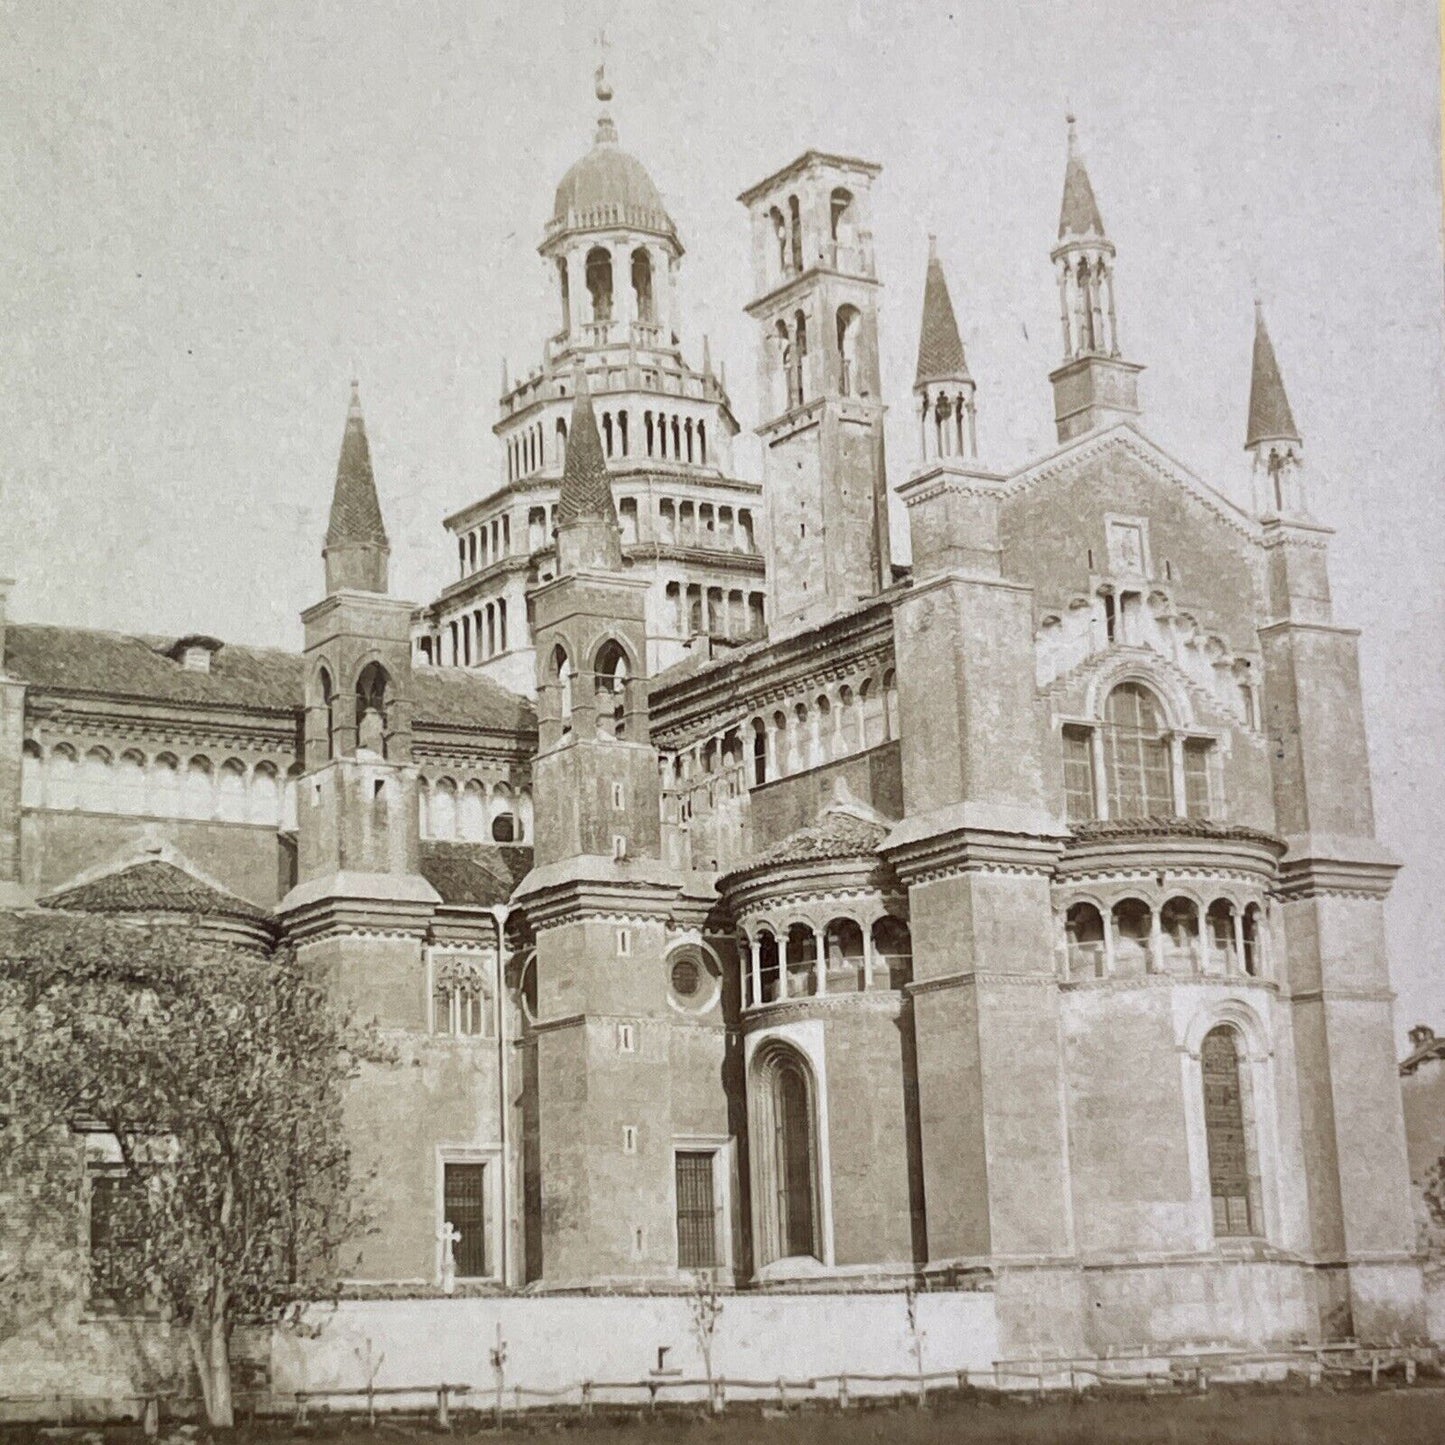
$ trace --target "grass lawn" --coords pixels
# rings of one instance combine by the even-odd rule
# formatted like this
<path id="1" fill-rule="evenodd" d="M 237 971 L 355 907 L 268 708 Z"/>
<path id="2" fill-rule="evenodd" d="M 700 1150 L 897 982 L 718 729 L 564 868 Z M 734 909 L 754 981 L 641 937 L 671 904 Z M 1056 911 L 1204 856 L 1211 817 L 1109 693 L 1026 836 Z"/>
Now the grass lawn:
<path id="1" fill-rule="evenodd" d="M 1445 1445 L 1445 1387 L 1424 1384 L 1412 1388 L 1356 1390 L 1215 1387 L 1208 1395 L 1098 1396 L 1032 1399 L 986 1395 L 937 1400 L 922 1412 L 913 1404 L 860 1406 L 848 1411 L 803 1408 L 783 1414 L 739 1405 L 717 1420 L 663 1409 L 654 1415 L 534 1418 L 526 1424 L 494 1430 L 485 1417 L 457 1414 L 451 1440 L 479 1445 L 536 1445 L 541 1438 L 568 1437 L 580 1445 L 634 1445 L 680 1441 L 690 1445 L 855 1445 L 880 1441 L 908 1445 L 1163 1445 L 1369 1445 Z M 242 1428 L 229 1438 L 237 1445 L 395 1445 L 399 1440 L 440 1445 L 435 1427 L 417 1418 L 382 1419 L 375 1429 L 347 1417 L 322 1418 L 301 1431 L 279 1421 Z M 0 1430 L 0 1445 L 25 1445 L 42 1438 L 53 1445 L 59 1432 L 13 1427 Z M 142 1445 L 140 1430 L 106 1430 L 106 1445 Z M 193 1437 L 162 1429 L 161 1445 L 189 1445 Z M 62 1432 L 81 1445 L 82 1430 Z"/>

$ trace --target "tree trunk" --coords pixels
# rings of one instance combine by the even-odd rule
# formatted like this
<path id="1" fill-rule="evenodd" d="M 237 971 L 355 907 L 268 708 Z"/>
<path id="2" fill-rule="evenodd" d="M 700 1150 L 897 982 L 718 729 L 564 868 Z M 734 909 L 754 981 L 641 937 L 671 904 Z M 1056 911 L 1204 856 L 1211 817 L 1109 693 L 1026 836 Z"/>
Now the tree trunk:
<path id="1" fill-rule="evenodd" d="M 196 1321 L 189 1327 L 188 1334 L 193 1359 L 201 1385 L 203 1400 L 208 1422 L 212 1428 L 229 1429 L 234 1426 L 234 1415 L 229 1348 L 229 1332 L 224 1317 L 217 1316 L 209 1321 Z"/>

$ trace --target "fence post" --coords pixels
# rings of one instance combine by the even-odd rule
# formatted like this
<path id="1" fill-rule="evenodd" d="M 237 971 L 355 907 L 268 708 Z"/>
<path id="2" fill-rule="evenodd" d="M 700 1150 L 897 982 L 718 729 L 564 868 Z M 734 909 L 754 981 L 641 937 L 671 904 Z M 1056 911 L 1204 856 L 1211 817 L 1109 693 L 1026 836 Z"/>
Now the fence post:
<path id="1" fill-rule="evenodd" d="M 367 1395 L 368 1425 L 374 1429 L 376 1425 L 376 1418 L 374 1388 L 374 1380 L 368 1380 Z"/>
<path id="2" fill-rule="evenodd" d="M 786 1388 L 786 1383 L 783 1377 L 778 1377 L 777 1384 L 780 1409 L 786 1411 L 787 1407 Z"/>
<path id="3" fill-rule="evenodd" d="M 308 1401 L 305 1392 L 298 1392 L 295 1397 L 296 1405 L 296 1419 L 295 1423 L 299 1426 L 305 1426 L 308 1422 Z"/>
<path id="4" fill-rule="evenodd" d="M 450 1430 L 449 1409 L 449 1394 L 448 1387 L 444 1384 L 438 1388 L 437 1397 L 437 1425 L 440 1430 Z"/>
<path id="5" fill-rule="evenodd" d="M 656 1381 L 648 1381 L 649 1399 L 649 1410 L 655 1410 L 657 1402 L 658 1384 Z"/>
<path id="6" fill-rule="evenodd" d="M 592 1384 L 591 1380 L 584 1380 L 581 1387 L 581 1400 L 583 1415 L 590 1416 L 592 1412 Z"/>
<path id="7" fill-rule="evenodd" d="M 1407 1357 L 1404 1362 L 1405 1376 L 1405 1380 L 1406 1384 L 1414 1384 L 1416 1377 L 1416 1360 L 1412 1357 Z"/>
<path id="8" fill-rule="evenodd" d="M 1379 1356 L 1377 1352 L 1372 1352 L 1370 1358 L 1370 1367 L 1371 1385 L 1375 1387 L 1378 1383 L 1379 1373 Z"/>
<path id="9" fill-rule="evenodd" d="M 156 1396 L 149 1396 L 144 1400 L 142 1424 L 144 1435 L 149 1439 L 153 1439 L 159 1434 L 159 1402 Z"/>
<path id="10" fill-rule="evenodd" d="M 1199 1393 L 1207 1393 L 1209 1377 L 1208 1372 L 1205 1368 L 1201 1367 L 1198 1371 L 1197 1380 L 1197 1386 Z"/>
<path id="11" fill-rule="evenodd" d="M 845 1373 L 839 1376 L 839 1386 L 838 1403 L 840 1409 L 847 1410 L 850 1406 L 847 1374 Z"/>

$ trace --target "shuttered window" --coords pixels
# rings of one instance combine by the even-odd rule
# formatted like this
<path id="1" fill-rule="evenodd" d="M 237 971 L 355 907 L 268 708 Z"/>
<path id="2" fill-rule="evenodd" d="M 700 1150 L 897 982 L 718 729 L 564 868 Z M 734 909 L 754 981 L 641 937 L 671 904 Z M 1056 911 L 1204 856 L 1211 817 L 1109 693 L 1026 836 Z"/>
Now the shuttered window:
<path id="1" fill-rule="evenodd" d="M 675 1156 L 675 1179 L 677 1210 L 678 1264 L 681 1269 L 712 1269 L 718 1264 L 716 1203 L 714 1185 L 714 1154 L 710 1151 L 678 1151 Z"/>
<path id="2" fill-rule="evenodd" d="M 444 1167 L 444 1217 L 461 1235 L 453 1247 L 457 1278 L 477 1278 L 487 1276 L 485 1185 L 485 1163 L 446 1163 Z"/>

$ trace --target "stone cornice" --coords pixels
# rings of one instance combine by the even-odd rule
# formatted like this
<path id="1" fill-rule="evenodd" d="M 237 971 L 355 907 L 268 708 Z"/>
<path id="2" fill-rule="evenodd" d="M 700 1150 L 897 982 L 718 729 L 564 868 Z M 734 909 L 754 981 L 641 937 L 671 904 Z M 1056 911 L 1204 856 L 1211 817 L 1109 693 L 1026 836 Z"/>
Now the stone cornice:
<path id="1" fill-rule="evenodd" d="M 945 494 L 996 497 L 1002 495 L 1005 478 L 1004 474 L 992 472 L 978 465 L 946 458 L 915 474 L 893 489 L 909 508 Z"/>
<path id="2" fill-rule="evenodd" d="M 918 995 L 988 984 L 1016 987 L 1051 989 L 1059 988 L 1059 980 L 1053 972 L 1027 972 L 984 970 L 969 970 L 915 981 L 905 985 L 904 993 L 911 998 Z"/>
<path id="3" fill-rule="evenodd" d="M 804 996 L 750 1007 L 742 1014 L 742 1032 L 750 1034 L 779 1025 L 815 1018 L 852 1013 L 880 1013 L 895 1018 L 907 1004 L 906 993 L 894 990 L 874 989 L 866 991 Z"/>
<path id="4" fill-rule="evenodd" d="M 298 757 L 303 709 L 272 709 L 215 704 L 171 703 L 114 695 L 82 694 L 30 687 L 26 701 L 26 716 L 38 729 L 48 734 L 69 732 L 159 743 L 193 743 Z"/>
<path id="5" fill-rule="evenodd" d="M 682 889 L 681 875 L 654 860 L 619 861 L 588 856 L 533 868 L 514 892 L 514 902 L 526 911 L 528 923 L 534 929 L 586 919 L 605 919 L 620 922 L 670 921 L 674 916 Z"/>
<path id="6" fill-rule="evenodd" d="M 295 885 L 276 908 L 286 933 L 294 940 L 307 941 L 332 935 L 362 935 L 422 938 L 427 932 L 441 900 L 435 890 L 421 876 L 341 872 Z"/>
<path id="7" fill-rule="evenodd" d="M 1280 865 L 1279 897 L 1286 902 L 1318 896 L 1341 896 L 1382 900 L 1388 894 L 1401 863 L 1373 838 L 1336 836 L 1319 834 L 1300 834 L 1287 837 L 1288 849 Z"/>
<path id="8" fill-rule="evenodd" d="M 798 632 L 740 649 L 677 681 L 652 687 L 649 699 L 651 732 L 654 742 L 662 749 L 676 750 L 829 679 L 842 680 L 873 665 L 884 669 L 893 662 L 892 616 L 885 593 L 850 612 Z"/>
<path id="9" fill-rule="evenodd" d="M 1052 876 L 1067 836 L 1050 814 L 1029 808 L 962 803 L 904 820 L 895 827 L 879 850 L 893 865 L 902 880 L 909 886 L 973 872 L 1003 872 Z"/>
<path id="10" fill-rule="evenodd" d="M 1218 825 L 1206 830 L 1185 819 L 1141 819 L 1135 824 L 1128 820 L 1094 830 L 1081 828 L 1065 846 L 1058 866 L 1058 881 L 1079 881 L 1157 872 L 1242 878 L 1268 885 L 1275 879 L 1278 861 L 1285 850 L 1284 841 L 1253 829 Z"/>

